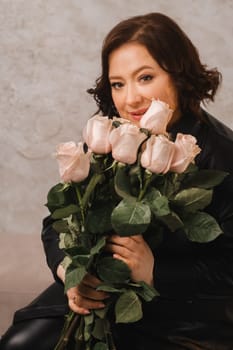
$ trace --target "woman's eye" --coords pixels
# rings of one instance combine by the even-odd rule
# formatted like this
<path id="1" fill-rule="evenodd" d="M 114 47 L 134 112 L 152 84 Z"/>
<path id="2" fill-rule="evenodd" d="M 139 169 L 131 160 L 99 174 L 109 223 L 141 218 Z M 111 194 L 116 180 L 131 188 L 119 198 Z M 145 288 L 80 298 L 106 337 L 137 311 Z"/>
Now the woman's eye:
<path id="1" fill-rule="evenodd" d="M 144 75 L 140 77 L 139 80 L 146 81 L 150 81 L 154 78 L 153 77 L 152 75 Z"/>
<path id="2" fill-rule="evenodd" d="M 114 89 L 119 89 L 124 85 L 122 83 L 118 82 L 112 82 L 111 84 L 111 88 Z"/>

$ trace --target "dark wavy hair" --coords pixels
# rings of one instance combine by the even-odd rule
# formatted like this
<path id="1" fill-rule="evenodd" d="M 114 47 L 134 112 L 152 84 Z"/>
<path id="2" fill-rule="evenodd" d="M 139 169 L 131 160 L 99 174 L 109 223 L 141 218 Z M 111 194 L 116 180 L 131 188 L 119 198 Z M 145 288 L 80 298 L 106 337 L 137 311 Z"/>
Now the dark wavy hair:
<path id="1" fill-rule="evenodd" d="M 200 115 L 200 102 L 206 103 L 209 100 L 213 100 L 222 77 L 220 72 L 216 68 L 208 69 L 206 65 L 202 64 L 197 50 L 191 41 L 178 25 L 170 18 L 160 13 L 150 13 L 142 16 L 135 16 L 120 22 L 111 30 L 104 40 L 102 50 L 102 74 L 96 81 L 95 87 L 88 90 L 88 93 L 92 94 L 98 106 L 98 111 L 110 116 L 118 114 L 113 103 L 108 75 L 109 71 L 109 55 L 116 49 L 128 42 L 136 42 L 145 46 L 151 55 L 158 63 L 171 77 L 178 92 L 179 106 L 182 113 L 186 112 L 190 112 L 196 115 Z"/>

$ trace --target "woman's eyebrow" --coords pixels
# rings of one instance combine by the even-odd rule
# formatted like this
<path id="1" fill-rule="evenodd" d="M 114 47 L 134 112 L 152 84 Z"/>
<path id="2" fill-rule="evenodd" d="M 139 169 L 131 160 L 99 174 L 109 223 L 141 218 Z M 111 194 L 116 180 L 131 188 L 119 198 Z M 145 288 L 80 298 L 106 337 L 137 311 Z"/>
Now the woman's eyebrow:
<path id="1" fill-rule="evenodd" d="M 154 68 L 154 67 L 146 65 L 140 67 L 134 71 L 133 72 L 134 75 L 139 73 L 141 71 L 145 69 L 149 69 L 153 70 Z M 123 77 L 119 75 L 111 75 L 110 74 L 109 79 L 120 79 Z"/>

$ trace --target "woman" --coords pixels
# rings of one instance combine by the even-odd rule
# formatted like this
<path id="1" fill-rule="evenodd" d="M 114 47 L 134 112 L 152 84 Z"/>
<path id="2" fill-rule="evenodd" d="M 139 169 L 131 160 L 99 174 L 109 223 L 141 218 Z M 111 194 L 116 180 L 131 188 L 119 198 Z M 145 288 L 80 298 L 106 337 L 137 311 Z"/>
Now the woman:
<path id="1" fill-rule="evenodd" d="M 107 244 L 107 249 L 113 253 L 115 258 L 122 260 L 130 267 L 132 280 L 137 281 L 142 280 L 156 287 L 162 296 L 144 305 L 144 319 L 136 323 L 124 325 L 113 325 L 113 332 L 118 350 L 167 349 L 213 349 L 220 350 L 233 349 L 233 200 L 233 155 L 233 132 L 202 109 L 199 104 L 208 100 L 213 100 L 221 79 L 220 73 L 215 69 L 209 69 L 201 63 L 196 49 L 182 30 L 169 18 L 157 12 L 146 15 L 133 17 L 121 22 L 107 35 L 102 48 L 102 73 L 94 88 L 87 91 L 94 96 L 100 112 L 110 116 L 117 115 L 127 119 L 136 124 L 149 107 L 152 98 L 159 99 L 169 104 L 174 111 L 168 130 L 174 137 L 177 132 L 189 133 L 195 136 L 202 151 L 196 160 L 199 167 L 223 170 L 229 172 L 229 176 L 216 189 L 208 212 L 215 217 L 225 233 L 210 243 L 200 244 L 190 242 L 175 234 L 165 236 L 156 252 L 152 251 L 141 235 L 129 238 L 112 235 Z M 42 236 L 48 264 L 52 271 L 56 282 L 31 304 L 25 308 L 16 312 L 13 326 L 6 333 L 1 343 L 1 350 L 16 349 L 52 349 L 57 341 L 68 307 L 79 314 L 88 314 L 90 309 L 103 307 L 106 294 L 95 290 L 100 281 L 95 276 L 87 275 L 79 286 L 69 289 L 66 296 L 63 295 L 63 284 L 65 272 L 61 263 L 64 257 L 63 253 L 58 247 L 58 235 L 52 228 L 52 221 L 50 217 L 44 219 Z"/>

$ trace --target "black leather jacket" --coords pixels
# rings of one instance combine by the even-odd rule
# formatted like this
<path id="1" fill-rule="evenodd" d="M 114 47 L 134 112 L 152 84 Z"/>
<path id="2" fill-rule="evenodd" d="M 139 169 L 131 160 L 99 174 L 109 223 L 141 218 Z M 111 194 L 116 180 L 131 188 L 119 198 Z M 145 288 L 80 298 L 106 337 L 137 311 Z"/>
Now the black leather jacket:
<path id="1" fill-rule="evenodd" d="M 215 189 L 212 202 L 207 211 L 214 216 L 225 232 L 212 242 L 203 244 L 193 243 L 176 233 L 166 235 L 155 253 L 155 286 L 162 295 L 151 302 L 144 305 L 144 319 L 133 326 L 140 334 L 140 329 L 149 329 L 153 326 L 151 333 L 160 335 L 165 333 L 170 336 L 174 335 L 197 338 L 203 337 L 215 337 L 216 324 L 220 324 L 221 332 L 232 338 L 233 345 L 233 132 L 227 127 L 204 111 L 202 112 L 202 121 L 194 116 L 184 117 L 170 130 L 174 136 L 179 132 L 191 134 L 195 136 L 202 151 L 195 160 L 200 168 L 226 170 L 229 174 L 222 184 Z M 52 228 L 52 222 L 49 216 L 43 221 L 42 239 L 47 259 L 47 262 L 53 273 L 56 283 L 53 289 L 59 304 L 65 307 L 56 309 L 56 305 L 48 307 L 48 316 L 63 313 L 66 308 L 66 298 L 61 291 L 60 286 L 56 289 L 59 283 L 56 273 L 57 266 L 65 255 L 58 247 L 58 235 Z M 115 330 L 130 335 L 131 325 L 118 325 Z"/>
<path id="2" fill-rule="evenodd" d="M 194 117 L 179 121 L 172 131 L 175 134 L 181 130 L 184 133 L 191 133 L 197 138 L 198 144 L 202 150 L 196 160 L 197 165 L 201 168 L 222 170 L 228 172 L 229 174 L 222 184 L 215 189 L 213 199 L 211 205 L 206 209 L 210 214 L 216 218 L 224 233 L 212 242 L 203 244 L 194 243 L 182 236 L 168 234 L 158 249 L 156 256 L 156 264 L 155 279 L 157 287 L 164 296 L 176 295 L 183 298 L 190 298 L 222 297 L 233 296 L 233 132 L 214 118 L 205 112 L 203 112 L 203 121 L 201 122 Z"/>

